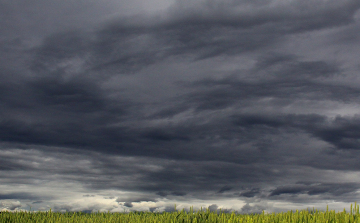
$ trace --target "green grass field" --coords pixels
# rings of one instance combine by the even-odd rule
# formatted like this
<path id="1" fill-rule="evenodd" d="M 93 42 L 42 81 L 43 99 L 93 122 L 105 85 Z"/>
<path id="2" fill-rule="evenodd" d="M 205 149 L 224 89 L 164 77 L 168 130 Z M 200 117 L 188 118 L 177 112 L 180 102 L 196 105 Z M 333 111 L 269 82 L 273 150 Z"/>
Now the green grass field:
<path id="1" fill-rule="evenodd" d="M 169 213 L 165 212 L 161 213 L 141 212 L 119 213 L 97 213 L 87 214 L 79 212 L 72 212 L 62 213 L 47 211 L 49 212 L 4 212 L 0 213 L 0 223 L 47 223 L 101 223 L 103 222 L 108 223 L 112 222 L 131 223 L 198 223 L 202 222 L 219 223 L 283 223 L 316 223 L 360 223 L 359 204 L 354 206 L 351 204 L 349 213 L 346 213 L 345 208 L 343 212 L 328 211 L 328 206 L 326 212 L 322 212 L 315 210 L 290 211 L 285 213 L 271 214 L 255 214 L 243 215 L 232 213 L 221 213 L 210 212 L 209 210 L 194 212 L 191 207 L 189 214 L 183 210 Z"/>

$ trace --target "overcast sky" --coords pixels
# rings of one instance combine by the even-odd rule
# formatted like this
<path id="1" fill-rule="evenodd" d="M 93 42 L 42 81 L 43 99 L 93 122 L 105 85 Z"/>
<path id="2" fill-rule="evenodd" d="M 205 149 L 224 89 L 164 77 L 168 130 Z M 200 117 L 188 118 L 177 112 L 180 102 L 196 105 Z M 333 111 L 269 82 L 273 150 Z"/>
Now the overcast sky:
<path id="1" fill-rule="evenodd" d="M 341 211 L 360 199 L 360 59 L 360 0 L 133 0 L 0 0 L 0 210 L 37 210 L 98 212 L 149 211 L 173 211 L 175 203 L 178 210 L 199 207 L 243 213 L 278 212 L 311 208 L 326 210 L 326 204 L 331 210 Z"/>

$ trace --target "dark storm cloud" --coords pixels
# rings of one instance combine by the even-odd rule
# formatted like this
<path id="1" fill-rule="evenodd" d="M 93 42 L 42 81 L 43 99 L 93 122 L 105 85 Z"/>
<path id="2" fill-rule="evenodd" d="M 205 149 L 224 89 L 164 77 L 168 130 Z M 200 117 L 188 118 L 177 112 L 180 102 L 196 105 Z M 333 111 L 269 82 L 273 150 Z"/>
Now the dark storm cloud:
<path id="1" fill-rule="evenodd" d="M 260 189 L 258 188 L 254 188 L 249 191 L 243 192 L 242 193 L 241 191 L 240 196 L 247 197 L 253 197 L 258 194 L 259 194 Z"/>
<path id="2" fill-rule="evenodd" d="M 125 202 L 124 205 L 126 207 L 131 207 L 129 208 L 133 207 L 132 203 L 130 202 Z"/>
<path id="3" fill-rule="evenodd" d="M 238 189 L 239 178 L 249 183 L 257 182 L 260 178 L 265 182 L 269 177 L 270 171 L 268 172 L 260 168 L 250 166 L 231 164 L 224 162 L 204 162 L 200 164 L 195 162 L 188 162 L 182 164 L 181 168 L 177 165 L 167 165 L 164 170 L 155 172 L 154 173 L 150 172 L 146 173 L 141 180 L 143 186 L 135 186 L 140 191 L 150 191 L 162 197 L 166 197 L 170 195 L 181 196 L 194 193 L 200 194 L 205 191 L 212 192 L 218 192 L 220 188 L 224 188 L 224 184 L 231 182 L 232 190 L 237 191 Z M 182 193 L 174 192 L 170 192 L 173 190 L 182 190 Z M 144 182 L 153 182 L 151 186 Z M 161 193 L 155 192 L 161 190 Z M 221 193 L 228 192 L 224 190 Z"/>
<path id="4" fill-rule="evenodd" d="M 218 208 L 219 207 L 215 204 L 213 204 L 209 206 L 208 209 L 212 212 L 216 212 Z"/>
<path id="5" fill-rule="evenodd" d="M 283 194 L 301 194 L 316 195 L 328 193 L 336 197 L 341 196 L 347 193 L 355 193 L 360 185 L 353 183 L 318 183 L 320 184 L 312 185 L 301 185 L 287 186 L 283 186 L 279 187 L 272 191 L 270 195 L 268 196 L 275 196 Z"/>
<path id="6" fill-rule="evenodd" d="M 271 24 L 270 25 L 279 29 L 296 32 L 331 26 L 342 25 L 353 21 L 353 15 L 359 7 L 359 3 L 354 0 L 339 3 L 341 2 L 332 1 L 328 2 L 322 1 L 307 1 L 285 2 L 264 1 L 260 2 L 238 1 L 200 1 L 196 2 L 188 1 L 177 1 L 171 12 L 175 15 L 174 17 L 181 21 L 190 21 L 199 22 L 208 21 L 212 24 L 217 25 L 217 24 L 248 28 L 251 27 Z M 312 7 L 317 4 L 317 7 Z"/>
<path id="7" fill-rule="evenodd" d="M 199 92 L 191 93 L 188 97 L 188 101 L 193 102 L 198 111 L 223 109 L 231 106 L 237 103 L 242 104 L 246 106 L 254 100 L 266 97 L 272 97 L 285 105 L 286 104 L 291 104 L 294 99 L 299 99 L 320 100 L 325 99 L 336 100 L 342 102 L 355 102 L 359 101 L 360 89 L 355 87 L 344 86 L 332 84 L 319 83 L 307 80 L 280 80 L 260 81 L 257 83 L 240 81 L 228 79 L 222 81 L 206 80 L 195 84 L 200 87 L 205 86 L 208 88 L 204 90 L 196 90 Z"/>
<path id="8" fill-rule="evenodd" d="M 153 161 L 148 157 L 137 164 L 125 161 L 121 162 L 109 159 L 101 159 L 102 156 L 96 158 L 96 165 L 91 167 L 99 172 L 95 179 L 93 174 L 74 168 L 72 174 L 81 175 L 75 179 L 86 184 L 86 188 L 93 190 L 104 189 L 118 189 L 137 192 L 146 192 L 154 195 L 148 196 L 132 196 L 120 197 L 115 201 L 120 202 L 156 202 L 160 199 L 166 198 L 169 199 L 175 199 L 175 197 L 187 197 L 194 193 L 198 196 L 205 192 L 217 193 L 219 189 L 223 188 L 222 194 L 227 194 L 229 187 L 234 192 L 239 191 L 239 183 L 243 181 L 251 184 L 257 182 L 259 178 L 266 182 L 273 177 L 282 173 L 274 174 L 269 170 L 250 165 L 238 164 L 232 164 L 225 162 L 215 162 L 205 161 L 201 162 L 193 161 L 179 161 L 168 163 L 164 160 Z M 159 169 L 148 168 L 155 164 L 162 167 Z M 251 156 L 243 152 L 244 159 L 248 159 Z M 133 183 L 137 174 L 142 173 L 136 179 L 136 183 Z M 91 184 L 86 183 L 91 179 Z M 226 155 L 223 159 L 229 159 Z M 63 174 L 68 173 L 64 171 Z"/>
<path id="9" fill-rule="evenodd" d="M 331 126 L 327 127 L 329 128 L 323 127 L 324 128 L 319 127 L 312 130 L 313 134 L 318 137 L 332 144 L 339 149 L 356 149 L 356 150 L 360 148 L 360 143 L 359 139 L 360 137 L 359 132 L 360 128 L 359 123 L 360 125 L 360 117 L 357 115 L 353 117 L 336 117 Z"/>
<path id="10" fill-rule="evenodd" d="M 29 92 L 23 92 L 24 95 L 29 95 L 28 99 L 17 98 L 14 100 L 6 95 L 14 93 L 15 96 L 18 88 L 16 85 L 8 85 L 3 101 L 8 109 L 4 111 L 4 115 L 9 118 L 1 120 L 1 139 L 5 141 L 24 142 L 39 144 L 66 145 L 72 144 L 80 146 L 93 145 L 97 144 L 84 132 L 85 128 L 92 131 L 93 127 L 101 123 L 103 124 L 109 121 L 120 120 L 122 115 L 126 114 L 128 109 L 132 106 L 132 102 L 124 100 L 124 102 L 107 100 L 102 91 L 93 83 L 88 81 L 75 78 L 69 81 L 65 81 L 56 76 L 40 78 L 36 81 L 29 83 L 25 88 Z M 11 118 L 11 111 L 19 105 L 24 106 L 25 116 L 32 116 L 31 119 L 50 119 L 46 125 L 38 123 L 29 123 L 19 120 Z M 105 135 L 99 135 L 94 138 L 108 138 L 114 137 L 120 140 L 125 136 L 120 134 L 121 127 L 114 131 L 109 129 L 104 131 Z M 114 133 L 106 134 L 109 130 Z M 90 124 L 88 126 L 84 125 L 86 123 Z M 77 136 L 73 133 L 78 132 Z M 52 111 L 50 113 L 44 111 Z"/>
<path id="11" fill-rule="evenodd" d="M 45 201 L 36 201 L 34 202 L 31 203 L 33 204 L 43 203 Z"/>
<path id="12" fill-rule="evenodd" d="M 53 70 L 68 58 L 81 57 L 84 61 L 84 71 L 91 72 L 99 72 L 103 76 L 108 76 L 117 73 L 132 73 L 149 65 L 172 56 L 186 56 L 190 59 L 203 59 L 224 54 L 231 55 L 250 50 L 262 48 L 273 43 L 289 34 L 348 24 L 353 21 L 352 17 L 360 5 L 357 1 L 349 1 L 338 3 L 325 4 L 320 2 L 321 8 L 315 10 L 309 2 L 303 3 L 280 5 L 281 13 L 269 6 L 265 6 L 264 12 L 253 7 L 254 11 L 250 14 L 245 11 L 232 11 L 231 4 L 224 7 L 214 6 L 207 13 L 207 2 L 200 6 L 192 13 L 186 13 L 188 9 L 174 8 L 180 12 L 170 16 L 167 20 L 148 17 L 132 17 L 120 19 L 93 33 L 83 33 L 76 31 L 54 34 L 46 38 L 37 50 L 32 66 L 34 71 L 47 67 Z M 304 70 L 316 67 L 325 73 L 323 63 L 303 63 Z M 296 11 L 309 9 L 301 14 Z"/>
<path id="13" fill-rule="evenodd" d="M 32 195 L 31 193 L 26 193 L 22 192 L 20 193 L 12 193 L 8 194 L 2 193 L 0 195 L 0 200 L 5 200 L 12 199 L 17 200 L 21 199 L 28 200 L 35 200 L 40 198 L 40 197 Z M 42 196 L 41 198 L 43 198 Z"/>
<path id="14" fill-rule="evenodd" d="M 353 15 L 360 6 L 357 1 L 348 1 L 344 3 L 325 3 L 318 1 L 322 8 L 316 9 L 309 2 L 280 5 L 281 11 L 275 10 L 267 5 L 261 10 L 252 9 L 235 11 L 232 4 L 222 6 L 213 4 L 208 0 L 193 9 L 175 7 L 169 21 L 164 21 L 156 19 L 132 18 L 121 20 L 110 25 L 101 31 L 98 37 L 96 54 L 95 58 L 103 58 L 95 68 L 116 68 L 136 69 L 173 55 L 187 55 L 195 59 L 203 59 L 224 54 L 232 55 L 245 51 L 262 48 L 289 34 L 348 24 L 353 22 Z M 239 8 L 243 7 L 240 3 Z"/>
<path id="15" fill-rule="evenodd" d="M 6 32 L 6 37 L 0 39 L 0 139 L 3 146 L 27 144 L 20 149 L 55 150 L 54 146 L 61 146 L 68 155 L 86 154 L 89 162 L 77 164 L 77 158 L 62 158 L 75 166 L 62 164 L 53 169 L 40 165 L 47 157 L 25 161 L 17 158 L 25 155 L 0 155 L 1 182 L 33 183 L 37 173 L 59 174 L 59 180 L 80 182 L 83 188 L 94 190 L 122 190 L 147 194 L 103 197 L 106 199 L 116 199 L 116 203 L 132 209 L 136 203 L 175 199 L 182 200 L 192 197 L 208 200 L 220 197 L 234 197 L 250 201 L 260 198 L 279 199 L 284 195 L 302 194 L 338 197 L 354 193 L 356 184 L 340 183 L 301 184 L 293 186 L 283 179 L 280 183 L 284 186 L 273 186 L 274 182 L 293 175 L 294 170 L 287 170 L 288 166 L 302 164 L 301 168 L 317 166 L 306 159 L 308 151 L 302 143 L 307 139 L 311 146 L 317 146 L 312 157 L 320 150 L 325 155 L 325 148 L 332 150 L 358 150 L 360 146 L 360 118 L 356 116 L 339 116 L 332 118 L 327 116 L 325 107 L 315 111 L 298 112 L 296 103 L 305 101 L 316 105 L 324 102 L 355 105 L 359 103 L 360 89 L 356 84 L 350 85 L 337 80 L 348 80 L 349 70 L 340 63 L 332 63 L 328 59 L 304 57 L 281 50 L 282 44 L 291 42 L 295 35 L 354 25 L 354 15 L 360 7 L 360 1 L 318 1 L 282 1 L 203 1 L 199 2 L 179 1 L 161 16 L 135 15 L 102 23 L 95 28 L 63 30 L 67 25 L 61 24 L 58 32 L 44 30 L 47 26 L 36 28 L 43 41 L 32 43 L 21 35 L 9 35 L 20 30 L 22 25 L 9 19 L 16 17 L 11 5 L 0 2 L 0 25 Z M 246 68 L 222 72 L 219 78 L 203 75 L 211 69 L 199 63 L 209 60 L 209 66 L 217 67 L 221 63 L 214 59 L 224 56 L 225 60 L 238 56 L 251 54 L 255 62 Z M 165 76 L 171 80 L 162 84 L 179 91 L 182 95 L 172 96 L 165 91 L 161 98 L 152 98 L 149 92 L 157 90 L 155 86 L 162 78 L 154 70 L 172 63 Z M 42 197 L 25 193 L 0 194 L 0 199 L 46 200 Z M 328 169 L 336 170 L 353 169 L 358 166 L 336 165 L 327 155 Z M 246 203 L 241 212 L 261 212 L 262 206 Z M 56 205 L 53 210 L 74 210 L 73 205 Z M 17 171 L 32 172 L 26 179 L 14 174 L 4 175 Z M 194 73 L 183 77 L 182 68 L 194 66 Z M 341 42 L 347 39 L 341 35 L 330 39 Z M 96 195 L 89 191 L 82 198 L 90 199 Z M 354 33 L 347 29 L 349 39 L 354 42 Z M 165 211 L 174 211 L 173 207 L 164 205 Z M 135 159 L 115 159 L 134 155 Z M 208 207 L 217 211 L 218 203 Z M 89 213 L 92 209 L 91 205 L 83 210 Z M 262 188 L 265 184 L 274 187 L 269 189 Z M 266 111 L 265 106 L 272 108 L 272 112 Z M 146 85 L 151 91 L 142 89 Z"/>
<path id="16" fill-rule="evenodd" d="M 254 69 L 250 72 L 253 78 L 259 78 L 256 80 L 246 80 L 240 79 L 234 75 L 218 80 L 208 78 L 191 83 L 177 82 L 182 86 L 196 89 L 198 88 L 202 89 L 187 96 L 188 101 L 193 102 L 198 110 L 213 110 L 226 108 L 238 103 L 246 106 L 250 102 L 256 99 L 267 97 L 272 97 L 276 100 L 281 99 L 281 103 L 290 104 L 296 99 L 322 100 L 326 99 L 350 102 L 359 102 L 360 89 L 356 87 L 352 87 L 344 85 L 338 85 L 334 83 L 323 83 L 319 81 L 323 78 L 338 76 L 342 75 L 340 69 L 336 65 L 328 63 L 324 61 L 300 61 L 294 58 L 290 55 L 274 55 L 270 54 L 259 59 Z"/>
<path id="17" fill-rule="evenodd" d="M 161 191 L 159 192 L 156 193 L 156 194 L 162 197 L 166 197 L 168 194 L 168 193 Z"/>
<path id="18" fill-rule="evenodd" d="M 50 108 L 58 108 L 59 110 L 66 111 L 70 113 L 74 113 L 78 112 L 85 113 L 92 113 L 100 110 L 104 110 L 106 105 L 104 102 L 104 98 L 101 91 L 99 90 L 97 86 L 92 83 L 86 83 L 85 81 L 77 80 L 73 80 L 70 82 L 64 82 L 58 79 L 52 78 L 45 78 L 32 84 L 33 93 L 38 100 L 39 103 L 45 105 Z"/>
<path id="19" fill-rule="evenodd" d="M 184 137 L 179 131 L 179 133 L 171 134 L 171 130 L 168 128 L 163 130 L 159 129 L 156 129 L 150 130 L 146 132 L 141 136 L 144 138 L 153 141 L 163 141 L 182 140 L 190 140 L 190 137 L 184 134 L 186 134 L 187 133 L 183 133 Z"/>
<path id="20" fill-rule="evenodd" d="M 100 32 L 94 44 L 82 34 L 78 32 L 70 32 L 62 33 L 47 37 L 39 48 L 35 50 L 36 53 L 32 68 L 37 74 L 42 71 L 46 74 L 59 75 L 63 75 L 67 73 L 67 68 L 59 65 L 68 59 L 76 57 L 83 57 L 87 52 L 94 56 L 85 64 L 97 64 L 96 60 L 114 60 L 116 64 L 125 69 L 134 69 L 150 64 L 137 57 L 140 56 L 145 59 L 152 58 L 156 58 L 148 48 L 148 41 L 152 44 L 154 41 L 147 40 L 149 38 L 153 40 L 151 36 L 154 31 L 161 37 L 171 36 L 171 41 L 181 34 L 193 33 L 176 26 L 182 19 L 173 21 L 175 27 L 168 25 L 172 28 L 164 28 L 181 32 L 174 35 L 165 35 L 162 27 L 159 32 L 155 27 L 133 28 L 132 26 L 121 28 L 121 23 L 114 28 L 113 26 Z M 90 83 L 86 85 L 74 82 L 61 83 L 60 79 L 49 79 L 47 80 L 42 78 L 31 84 L 32 88 L 36 90 L 35 96 L 42 104 L 66 110 L 70 109 L 76 112 L 92 111 L 94 109 L 103 110 L 105 105 L 104 97 L 98 96 L 102 94 L 94 85 L 90 87 Z M 282 81 L 275 81 L 274 83 L 262 84 L 258 86 L 249 86 L 245 83 L 239 83 L 238 86 L 248 93 L 247 98 L 252 94 L 261 96 L 275 94 L 279 95 L 290 89 L 299 89 L 299 91 L 306 91 L 323 87 L 325 93 L 329 93 L 333 96 L 346 89 L 340 88 L 338 93 L 332 86 L 323 86 L 312 83 L 305 82 L 301 83 L 290 83 Z M 322 76 L 332 75 L 337 71 L 336 67 L 332 67 L 321 61 L 317 62 L 299 62 L 282 69 L 280 73 L 287 75 L 290 73 L 297 76 L 311 75 Z M 218 90 L 201 96 L 205 101 L 199 104 L 198 109 L 216 109 L 225 107 L 234 103 L 242 92 L 233 92 Z M 168 140 L 173 137 L 160 134 L 158 130 L 153 133 L 146 133 L 147 137 L 155 137 L 154 139 L 164 139 Z M 188 46 L 189 49 L 198 49 L 189 42 L 180 41 L 184 46 Z M 216 32 L 211 35 L 206 35 L 200 34 L 192 37 L 198 41 L 199 37 L 217 35 Z M 203 20 L 199 22 L 195 18 L 195 21 L 190 20 L 189 23 L 200 24 Z M 261 93 L 256 93 L 258 89 L 270 89 Z M 204 41 L 204 45 L 208 50 L 210 44 Z M 194 100 L 198 97 L 190 94 L 189 98 Z M 188 50 L 174 50 L 185 53 Z M 99 63 L 113 64 L 113 62 L 101 62 Z M 137 53 L 132 52 L 133 49 L 138 49 Z M 359 93 L 351 90 L 347 89 L 351 93 Z M 129 65 L 127 58 L 133 62 Z M 143 52 L 150 52 L 151 56 L 147 54 Z M 300 92 L 293 91 L 295 95 Z M 146 48 L 141 48 L 143 43 Z M 146 36 L 144 41 L 142 35 Z M 159 49 L 157 45 L 153 48 Z M 200 30 L 195 27 L 195 31 Z M 280 88 L 280 92 L 275 91 Z M 41 141 L 44 139 L 38 139 L 37 141 Z M 233 45 L 229 48 L 234 49 Z M 93 44 L 95 48 L 91 47 Z"/>
<path id="21" fill-rule="evenodd" d="M 174 191 L 176 192 L 172 192 L 171 195 L 178 196 L 183 196 L 187 194 L 187 193 L 179 191 Z"/>
<path id="22" fill-rule="evenodd" d="M 30 38 L 34 37 L 41 38 L 52 33 L 69 29 L 80 28 L 91 29 L 95 25 L 102 21 L 114 13 L 125 12 L 133 13 L 135 11 L 125 5 L 129 4 L 127 0 L 119 2 L 115 1 L 60 1 L 51 1 L 35 0 L 30 2 L 21 0 L 11 1 L 1 0 L 0 5 L 0 28 L 2 31 L 2 37 L 6 37 L 21 36 L 25 38 Z M 135 3 L 139 5 L 139 2 Z"/>
<path id="23" fill-rule="evenodd" d="M 229 191 L 233 188 L 229 186 L 225 186 L 221 188 L 218 192 L 218 193 L 222 193 L 226 191 Z"/>
<path id="24" fill-rule="evenodd" d="M 86 53 L 88 53 L 91 44 L 87 37 L 85 33 L 75 30 L 53 34 L 47 37 L 43 40 L 41 45 L 33 50 L 34 55 L 32 63 L 30 67 L 32 71 L 38 74 L 40 73 L 44 75 L 45 71 L 45 75 L 54 74 L 56 75 L 56 71 L 60 71 L 60 74 L 66 72 L 65 66 L 61 67 L 61 63 L 69 59 L 77 57 L 79 58 L 86 57 Z"/>
<path id="25" fill-rule="evenodd" d="M 236 53 L 246 50 L 264 47 L 283 35 L 348 24 L 353 21 L 353 15 L 360 6 L 359 2 L 355 1 L 350 1 L 340 3 L 335 1 L 329 2 L 317 1 L 313 2 L 307 1 L 279 4 L 274 7 L 269 6 L 272 1 L 265 3 L 261 3 L 261 9 L 257 4 L 241 1 L 233 1 L 225 3 L 218 1 L 203 1 L 199 4 L 188 1 L 184 2 L 179 2 L 178 7 L 174 7 L 173 13 L 175 18 L 170 22 L 165 23 L 171 32 L 172 41 L 180 43 L 185 46 L 183 49 L 191 49 L 195 52 L 200 52 L 199 58 L 218 55 L 224 53 L 229 54 Z M 313 4 L 318 4 L 317 8 L 313 8 Z"/>
<path id="26" fill-rule="evenodd" d="M 314 127 L 324 125 L 326 120 L 326 117 L 315 114 L 303 115 L 286 114 L 282 115 L 275 115 L 275 116 L 263 114 L 258 115 L 254 114 L 246 114 L 242 115 L 233 115 L 234 120 L 234 124 L 240 126 L 247 128 L 254 126 L 264 126 L 272 128 L 303 128 L 310 130 Z"/>
<path id="27" fill-rule="evenodd" d="M 297 57 L 293 55 L 287 55 L 276 53 L 269 53 L 258 58 L 257 62 L 255 66 L 254 71 L 260 73 L 265 73 L 271 77 L 281 79 L 290 79 L 294 80 L 309 79 L 315 79 L 328 77 L 332 77 L 337 75 L 341 75 L 341 69 L 337 65 L 332 62 L 318 61 L 302 61 Z"/>
<path id="28" fill-rule="evenodd" d="M 275 116 L 259 115 L 243 115 L 233 115 L 234 124 L 247 129 L 250 127 L 265 127 L 273 129 L 286 128 L 293 128 L 305 131 L 313 136 L 329 143 L 339 149 L 356 149 L 360 148 L 359 136 L 360 124 L 360 120 L 359 116 L 347 117 L 342 117 L 338 116 L 333 120 L 316 114 L 304 115 L 279 115 Z"/>
<path id="29" fill-rule="evenodd" d="M 31 165 L 21 164 L 16 162 L 16 160 L 12 160 L 6 157 L 0 157 L 0 170 L 3 171 L 20 170 L 29 170 L 34 169 Z"/>

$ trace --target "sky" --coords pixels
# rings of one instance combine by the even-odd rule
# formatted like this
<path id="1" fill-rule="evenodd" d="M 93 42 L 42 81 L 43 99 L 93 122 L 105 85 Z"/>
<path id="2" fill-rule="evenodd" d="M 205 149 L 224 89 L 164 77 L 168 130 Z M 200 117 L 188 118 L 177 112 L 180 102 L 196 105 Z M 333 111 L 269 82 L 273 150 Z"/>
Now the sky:
<path id="1" fill-rule="evenodd" d="M 208 208 L 212 211 L 235 212 L 242 214 L 267 212 L 272 213 L 311 209 L 343 211 L 360 200 L 360 56 L 360 1 L 356 0 L 78 0 L 57 1 L 53 0 L 0 0 L 0 210 L 16 211 L 21 210 L 65 212 L 128 212 L 133 211 L 170 212 L 175 210 Z"/>

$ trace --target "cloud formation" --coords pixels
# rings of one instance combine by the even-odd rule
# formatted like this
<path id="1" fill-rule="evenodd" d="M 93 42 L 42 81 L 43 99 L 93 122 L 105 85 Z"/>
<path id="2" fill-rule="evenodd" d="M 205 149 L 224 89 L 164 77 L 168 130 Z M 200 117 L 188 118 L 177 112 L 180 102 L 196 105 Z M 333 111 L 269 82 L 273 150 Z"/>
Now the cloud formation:
<path id="1" fill-rule="evenodd" d="M 359 65 L 357 59 L 359 40 L 355 31 L 359 29 L 359 1 L 351 0 L 282 1 L 212 0 L 194 1 L 180 0 L 169 3 L 154 0 L 148 10 L 145 4 L 136 9 L 136 2 L 106 0 L 103 5 L 96 2 L 60 3 L 35 1 L 31 6 L 19 1 L 8 2 L 0 1 L 0 29 L 4 30 L 0 37 L 0 192 L 1 208 L 9 210 L 21 209 L 89 212 L 96 211 L 174 211 L 174 203 L 187 210 L 192 206 L 209 208 L 213 211 L 248 213 L 275 212 L 285 211 L 282 206 L 300 209 L 314 206 L 323 210 L 327 203 L 334 201 L 329 208 L 343 210 L 357 195 L 359 142 Z"/>

